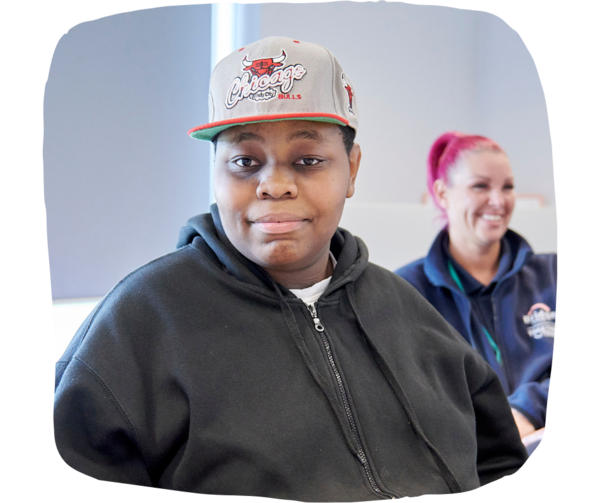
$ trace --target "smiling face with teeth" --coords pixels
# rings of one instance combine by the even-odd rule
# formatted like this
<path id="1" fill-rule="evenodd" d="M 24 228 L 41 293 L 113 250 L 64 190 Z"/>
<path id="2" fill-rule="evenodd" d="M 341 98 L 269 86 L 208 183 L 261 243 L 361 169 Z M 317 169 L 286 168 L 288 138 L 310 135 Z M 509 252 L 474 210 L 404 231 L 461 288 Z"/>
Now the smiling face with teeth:
<path id="1" fill-rule="evenodd" d="M 487 150 L 477 150 L 463 153 L 455 165 L 450 171 L 447 183 L 442 180 L 436 180 L 434 187 L 436 198 L 447 215 L 450 240 L 453 246 L 467 250 L 477 247 L 482 249 L 499 248 L 501 239 L 508 228 L 515 202 L 513 173 L 507 156 L 502 152 Z"/>

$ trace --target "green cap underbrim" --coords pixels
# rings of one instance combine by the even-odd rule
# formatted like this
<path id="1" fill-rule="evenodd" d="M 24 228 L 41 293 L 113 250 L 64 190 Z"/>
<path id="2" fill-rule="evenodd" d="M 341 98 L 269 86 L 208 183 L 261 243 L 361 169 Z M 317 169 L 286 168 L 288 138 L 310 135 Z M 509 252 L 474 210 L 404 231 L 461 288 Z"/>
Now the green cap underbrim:
<path id="1" fill-rule="evenodd" d="M 232 127 L 250 124 L 266 122 L 275 122 L 289 120 L 302 120 L 337 124 L 343 126 L 347 126 L 348 124 L 342 120 L 331 117 L 314 117 L 299 116 L 295 117 L 291 117 L 271 119 L 245 120 L 215 126 L 202 129 L 192 130 L 188 133 L 190 137 L 200 140 L 212 141 L 214 137 L 224 130 Z"/>

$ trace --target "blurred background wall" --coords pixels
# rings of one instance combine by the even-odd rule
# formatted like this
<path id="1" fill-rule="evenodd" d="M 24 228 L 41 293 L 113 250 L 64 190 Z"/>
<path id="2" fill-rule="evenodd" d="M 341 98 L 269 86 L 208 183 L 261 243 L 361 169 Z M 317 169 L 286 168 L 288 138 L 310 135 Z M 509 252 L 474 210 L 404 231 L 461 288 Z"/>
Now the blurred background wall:
<path id="1" fill-rule="evenodd" d="M 429 146 L 438 135 L 451 129 L 490 136 L 506 149 L 513 166 L 517 192 L 542 195 L 545 205 L 518 203 L 511 226 L 528 238 L 537 252 L 556 251 L 556 230 L 550 137 L 543 90 L 533 61 L 518 34 L 497 17 L 483 12 L 399 3 L 365 3 L 339 2 L 318 4 L 273 4 L 239 5 L 235 12 L 234 48 L 266 36 L 281 35 L 328 46 L 351 77 L 357 92 L 360 123 L 357 139 L 364 153 L 355 196 L 349 201 L 341 224 L 367 241 L 373 262 L 393 269 L 425 254 L 436 231 L 433 208 L 420 203 L 426 189 L 425 161 Z M 173 250 L 179 229 L 191 215 L 207 211 L 210 203 L 210 144 L 189 139 L 186 130 L 206 122 L 212 47 L 215 43 L 211 4 L 153 9 L 120 14 L 76 25 L 59 41 L 50 69 L 45 98 L 44 162 L 49 254 L 54 299 L 102 297 L 126 274 L 152 259 Z"/>
<path id="2" fill-rule="evenodd" d="M 211 5 L 180 8 L 163 8 L 126 13 L 79 24 L 62 37 L 55 51 L 46 88 L 44 107 L 44 172 L 52 291 L 54 298 L 103 296 L 122 277 L 144 263 L 173 249 L 179 226 L 192 214 L 205 211 L 207 206 L 208 146 L 188 139 L 186 131 L 203 120 L 207 113 L 208 75 L 210 69 Z"/>

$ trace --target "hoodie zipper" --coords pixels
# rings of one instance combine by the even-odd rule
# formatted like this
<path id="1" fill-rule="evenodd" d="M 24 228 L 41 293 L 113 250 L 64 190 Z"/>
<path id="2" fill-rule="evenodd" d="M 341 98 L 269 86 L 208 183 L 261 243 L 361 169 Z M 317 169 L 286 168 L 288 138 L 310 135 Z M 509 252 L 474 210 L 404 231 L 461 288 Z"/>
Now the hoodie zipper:
<path id="1" fill-rule="evenodd" d="M 325 332 L 325 329 L 318 317 L 315 304 L 307 304 L 308 310 L 312 318 L 315 328 L 319 335 L 325 348 L 328 360 L 335 377 L 342 399 L 344 409 L 354 438 L 358 447 L 358 458 L 364 469 L 372 489 L 377 494 L 390 499 L 396 499 L 396 496 L 385 492 L 379 487 L 373 475 L 373 473 L 365 453 L 350 406 L 345 388 L 331 350 L 331 347 Z"/>

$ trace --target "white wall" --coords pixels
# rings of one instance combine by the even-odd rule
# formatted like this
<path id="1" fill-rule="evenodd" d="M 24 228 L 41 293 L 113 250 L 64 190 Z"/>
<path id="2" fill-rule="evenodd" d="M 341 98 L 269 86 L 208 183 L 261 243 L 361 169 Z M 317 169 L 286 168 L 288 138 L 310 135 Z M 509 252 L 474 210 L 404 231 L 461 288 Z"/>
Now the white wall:
<path id="1" fill-rule="evenodd" d="M 477 52 L 477 92 L 476 99 L 478 111 L 476 130 L 498 141 L 508 153 L 515 174 L 517 191 L 524 193 L 541 193 L 549 206 L 555 204 L 552 155 L 548 119 L 543 89 L 535 68 L 535 64 L 518 34 L 495 16 L 487 15 L 478 17 Z"/>
<path id="2" fill-rule="evenodd" d="M 207 116 L 208 77 L 210 70 L 210 5 L 161 8 L 120 14 L 77 25 L 61 38 L 53 56 L 44 99 L 44 175 L 53 298 L 103 296 L 124 276 L 141 265 L 174 249 L 179 229 L 189 217 L 208 210 L 208 145 L 188 138 L 187 130 L 204 122 Z"/>

